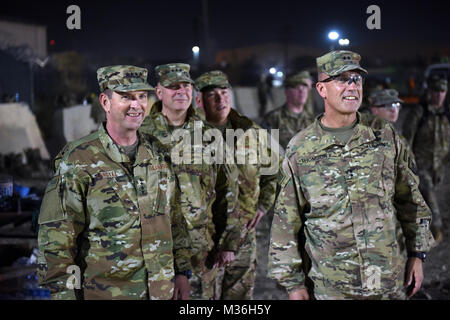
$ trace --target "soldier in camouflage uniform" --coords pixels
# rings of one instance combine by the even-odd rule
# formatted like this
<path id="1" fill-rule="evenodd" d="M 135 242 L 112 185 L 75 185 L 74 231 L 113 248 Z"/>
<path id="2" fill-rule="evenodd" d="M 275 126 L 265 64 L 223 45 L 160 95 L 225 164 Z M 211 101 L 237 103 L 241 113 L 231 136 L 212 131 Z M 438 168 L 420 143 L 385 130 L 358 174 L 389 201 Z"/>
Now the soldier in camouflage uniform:
<path id="1" fill-rule="evenodd" d="M 276 156 L 275 170 L 270 174 L 264 174 L 263 169 L 267 166 L 259 162 L 253 164 L 249 161 L 236 161 L 239 172 L 238 182 L 239 186 L 238 203 L 238 211 L 242 223 L 241 242 L 235 253 L 235 259 L 228 265 L 221 267 L 217 280 L 217 291 L 216 296 L 221 299 L 232 299 L 237 300 L 252 299 L 255 281 L 257 256 L 256 227 L 261 218 L 273 205 L 276 189 L 276 176 L 279 166 L 279 158 Z M 228 132 L 235 132 L 240 129 L 247 133 L 238 137 L 235 145 L 236 155 L 240 152 L 246 155 L 255 154 L 259 149 L 268 147 L 265 140 L 258 139 L 256 135 L 261 128 L 251 120 L 232 109 L 230 92 L 231 88 L 226 75 L 220 71 L 212 71 L 201 75 L 195 83 L 198 94 L 196 98 L 197 105 L 204 110 L 206 120 L 222 131 L 222 137 L 226 139 L 228 145 L 231 141 L 228 137 Z M 268 148 L 268 158 L 275 151 Z M 245 145 L 244 150 L 238 148 Z M 246 135 L 251 138 L 246 140 Z M 217 223 L 220 230 L 221 224 Z"/>
<path id="2" fill-rule="evenodd" d="M 369 98 L 367 99 L 370 105 L 370 113 L 361 113 L 361 120 L 374 129 L 380 129 L 384 126 L 385 122 L 384 120 L 388 121 L 394 125 L 397 122 L 403 101 L 398 96 L 398 91 L 394 89 L 379 89 L 372 92 Z M 404 146 L 410 154 L 411 161 L 415 161 L 414 156 L 407 140 L 399 133 L 399 138 L 401 139 Z"/>
<path id="3" fill-rule="evenodd" d="M 268 275 L 286 288 L 290 299 L 403 299 L 414 294 L 419 290 L 423 278 L 422 259 L 434 241 L 429 228 L 431 213 L 418 189 L 418 181 L 413 163 L 392 125 L 387 122 L 378 129 L 373 129 L 361 121 L 361 115 L 357 112 L 362 99 L 362 74 L 367 72 L 359 66 L 360 55 L 349 51 L 334 51 L 317 58 L 319 81 L 315 87 L 325 101 L 325 113 L 317 117 L 314 123 L 295 136 L 289 143 L 279 179 L 280 190 L 275 206 L 271 234 Z M 305 252 L 311 263 L 310 270 L 304 270 L 303 265 Z M 312 281 L 312 287 L 306 287 L 306 279 Z"/>
<path id="4" fill-rule="evenodd" d="M 373 91 L 370 95 L 369 100 L 371 107 L 370 109 L 372 114 L 377 117 L 384 119 L 394 124 L 398 119 L 400 110 L 402 106 L 403 101 L 399 98 L 397 90 L 393 89 L 382 89 Z"/>
<path id="5" fill-rule="evenodd" d="M 190 244 L 182 213 L 172 209 L 181 194 L 170 165 L 168 152 L 154 137 L 136 133 L 144 118 L 144 112 L 148 109 L 147 92 L 154 89 L 146 83 L 147 69 L 121 65 L 99 68 L 97 73 L 101 93 L 99 99 L 106 113 L 106 122 L 99 127 L 98 131 L 66 145 L 55 159 L 54 166 L 56 170 L 46 189 L 39 216 L 39 247 L 38 270 L 40 284 L 50 289 L 53 299 L 171 299 L 174 294 L 174 257 L 177 270 L 190 270 Z M 71 279 L 70 270 L 81 270 L 75 273 L 75 284 Z M 177 280 L 188 282 L 185 276 L 177 276 Z"/>
<path id="6" fill-rule="evenodd" d="M 267 129 L 279 129 L 279 141 L 281 146 L 285 149 L 288 143 L 293 136 L 301 130 L 305 128 L 313 122 L 313 115 L 307 111 L 307 106 L 312 110 L 312 101 L 311 96 L 309 93 L 312 81 L 308 71 L 303 71 L 298 73 L 290 75 L 287 77 L 284 84 L 285 88 L 286 103 L 282 106 L 267 113 L 264 117 L 262 126 Z"/>
<path id="7" fill-rule="evenodd" d="M 155 67 L 159 78 L 156 93 L 160 100 L 153 105 L 140 130 L 155 135 L 162 143 L 173 151 L 183 149 L 179 146 L 191 146 L 189 140 L 175 138 L 179 129 L 184 130 L 194 143 L 192 150 L 193 157 L 186 163 L 176 163 L 172 161 L 182 191 L 181 204 L 188 210 L 183 211 L 187 224 L 189 234 L 193 244 L 192 273 L 190 281 L 192 299 L 214 299 L 214 282 L 217 270 L 214 266 L 215 260 L 219 258 L 223 263 L 230 262 L 228 253 L 237 249 L 240 237 L 240 222 L 234 210 L 236 204 L 237 188 L 237 170 L 235 166 L 224 165 L 217 163 L 209 164 L 203 160 L 202 156 L 204 149 L 207 145 L 205 141 L 195 142 L 195 130 L 199 130 L 199 135 L 204 136 L 205 131 L 214 127 L 204 122 L 198 110 L 191 105 L 192 99 L 192 84 L 194 83 L 189 74 L 190 65 L 181 63 L 173 63 Z M 225 210 L 229 213 L 227 223 L 227 232 L 223 234 L 223 240 L 221 248 L 217 252 L 213 250 L 215 233 L 214 212 L 212 208 L 216 198 L 216 194 L 223 194 L 226 200 L 224 206 Z"/>
<path id="8" fill-rule="evenodd" d="M 444 103 L 448 88 L 447 80 L 439 78 L 438 76 L 433 76 L 428 80 L 427 101 L 422 105 L 418 105 L 414 107 L 405 119 L 403 133 L 410 144 L 415 155 L 419 172 L 420 182 L 420 189 L 432 212 L 433 216 L 433 222 L 431 229 L 437 244 L 442 240 L 442 219 L 440 210 L 435 193 L 445 173 L 445 168 L 448 163 L 450 152 L 450 130 L 448 108 Z"/>

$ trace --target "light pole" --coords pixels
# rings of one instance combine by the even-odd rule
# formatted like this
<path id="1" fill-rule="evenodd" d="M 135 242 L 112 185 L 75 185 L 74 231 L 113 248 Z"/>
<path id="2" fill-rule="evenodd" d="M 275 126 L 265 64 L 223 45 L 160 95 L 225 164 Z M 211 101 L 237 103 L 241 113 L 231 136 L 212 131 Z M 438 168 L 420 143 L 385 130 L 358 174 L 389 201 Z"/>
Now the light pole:
<path id="1" fill-rule="evenodd" d="M 335 31 L 331 31 L 328 33 L 328 37 L 332 42 L 332 43 L 330 47 L 330 51 L 334 50 L 334 41 L 338 39 L 339 37 L 339 33 Z"/>
<path id="2" fill-rule="evenodd" d="M 193 58 L 194 64 L 197 68 L 198 66 L 199 60 L 199 56 L 200 48 L 197 46 L 193 46 L 195 47 L 192 47 Z"/>

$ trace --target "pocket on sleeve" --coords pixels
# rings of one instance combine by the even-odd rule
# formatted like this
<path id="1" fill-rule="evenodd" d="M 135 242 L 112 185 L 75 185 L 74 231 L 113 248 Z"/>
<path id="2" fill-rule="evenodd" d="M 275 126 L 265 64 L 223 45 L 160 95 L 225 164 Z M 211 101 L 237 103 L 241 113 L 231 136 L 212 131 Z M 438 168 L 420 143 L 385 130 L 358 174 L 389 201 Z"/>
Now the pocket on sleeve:
<path id="1" fill-rule="evenodd" d="M 40 224 L 56 221 L 64 220 L 67 216 L 63 209 L 62 204 L 60 188 L 63 178 L 59 175 L 55 175 L 49 182 L 46 188 L 43 200 L 41 205 L 38 222 Z"/>

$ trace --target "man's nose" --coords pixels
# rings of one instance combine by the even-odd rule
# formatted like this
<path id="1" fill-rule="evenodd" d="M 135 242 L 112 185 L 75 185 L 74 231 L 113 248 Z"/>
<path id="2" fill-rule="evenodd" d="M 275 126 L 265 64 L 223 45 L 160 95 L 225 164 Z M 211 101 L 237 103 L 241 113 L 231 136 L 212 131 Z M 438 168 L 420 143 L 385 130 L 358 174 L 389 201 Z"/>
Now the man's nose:
<path id="1" fill-rule="evenodd" d="M 131 100 L 130 107 L 133 108 L 138 108 L 140 106 L 139 102 L 137 98 L 132 98 Z"/>

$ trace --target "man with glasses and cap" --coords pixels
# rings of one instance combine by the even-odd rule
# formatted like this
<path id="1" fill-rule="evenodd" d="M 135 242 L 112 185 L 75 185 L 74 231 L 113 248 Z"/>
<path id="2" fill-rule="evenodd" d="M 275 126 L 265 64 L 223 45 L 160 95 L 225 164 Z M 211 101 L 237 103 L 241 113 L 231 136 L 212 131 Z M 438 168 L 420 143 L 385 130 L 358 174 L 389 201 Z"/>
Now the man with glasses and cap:
<path id="1" fill-rule="evenodd" d="M 371 106 L 370 110 L 374 116 L 384 119 L 392 123 L 396 123 L 398 119 L 400 110 L 402 106 L 403 101 L 399 98 L 397 90 L 393 89 L 380 89 L 382 90 L 377 90 L 371 93 L 369 99 Z"/>
<path id="2" fill-rule="evenodd" d="M 301 130 L 305 128 L 313 122 L 312 109 L 312 101 L 310 94 L 310 90 L 312 82 L 310 75 L 308 71 L 303 71 L 294 74 L 288 75 L 284 83 L 286 100 L 286 103 L 280 107 L 267 113 L 264 117 L 262 126 L 267 129 L 279 129 L 279 142 L 283 149 L 285 148 L 292 137 Z M 307 107 L 311 109 L 308 113 Z"/>
<path id="3" fill-rule="evenodd" d="M 423 278 L 422 263 L 433 242 L 429 228 L 431 214 L 418 189 L 418 180 L 408 154 L 392 125 L 387 122 L 379 129 L 373 129 L 362 121 L 358 109 L 361 105 L 363 74 L 368 72 L 360 66 L 360 55 L 350 51 L 334 51 L 317 58 L 318 76 L 317 91 L 324 100 L 325 113 L 317 117 L 314 123 L 296 135 L 288 145 L 279 180 L 280 191 L 276 200 L 272 225 L 268 275 L 287 289 L 290 299 L 404 299 L 413 295 L 419 290 Z M 310 268 L 304 268 L 304 255 L 310 259 Z"/>
<path id="4" fill-rule="evenodd" d="M 155 70 L 159 79 L 156 89 L 156 94 L 159 100 L 152 107 L 149 114 L 144 121 L 140 131 L 154 135 L 163 144 L 171 150 L 173 167 L 181 189 L 181 195 L 180 204 L 183 208 L 183 213 L 187 223 L 188 232 L 192 243 L 192 270 L 185 274 L 190 278 L 190 299 L 214 299 L 214 287 L 217 270 L 214 266 L 216 261 L 220 261 L 220 265 L 230 263 L 239 244 L 241 228 L 239 218 L 234 210 L 237 199 L 237 170 L 234 165 L 222 164 L 214 162 L 210 163 L 204 161 L 203 155 L 208 143 L 202 138 L 207 130 L 214 128 L 202 120 L 201 113 L 192 106 L 192 92 L 194 82 L 189 75 L 190 65 L 181 63 L 173 63 L 157 66 Z M 217 194 L 224 195 L 224 207 L 227 212 L 226 231 L 223 235 L 222 245 L 217 253 L 214 249 L 215 230 L 213 205 L 216 199 Z M 189 288 L 183 280 L 175 284 L 175 290 L 180 292 L 182 297 L 187 297 L 189 293 Z M 177 162 L 173 157 L 178 150 L 192 150 L 191 157 L 183 157 Z M 181 139 L 179 133 L 183 136 L 186 132 L 190 139 Z M 199 145 L 194 139 L 198 135 L 201 140 Z"/>
<path id="5" fill-rule="evenodd" d="M 124 65 L 117 65 L 99 68 L 97 74 L 100 90 L 99 100 L 106 114 L 106 120 L 96 132 L 68 144 L 57 156 L 54 163 L 55 173 L 47 186 L 40 211 L 38 240 L 39 246 L 38 269 L 40 285 L 50 288 L 52 299 L 172 299 L 174 292 L 175 269 L 189 270 L 191 256 L 187 228 L 181 212 L 172 209 L 179 200 L 180 191 L 171 167 L 167 151 L 156 138 L 137 132 L 148 109 L 148 92 L 154 90 L 147 82 L 147 69 Z"/>
<path id="6" fill-rule="evenodd" d="M 434 75 L 427 80 L 428 86 L 426 93 L 425 101 L 420 105 L 415 106 L 407 116 L 404 123 L 403 133 L 410 144 L 415 155 L 419 172 L 420 182 L 420 189 L 424 197 L 432 212 L 433 218 L 431 229 L 437 243 L 443 240 L 442 227 L 442 218 L 438 202 L 436 196 L 436 192 L 440 183 L 445 175 L 445 169 L 448 163 L 450 155 L 450 129 L 448 107 L 445 103 L 445 99 L 448 91 L 448 84 L 447 80 L 438 76 Z"/>

